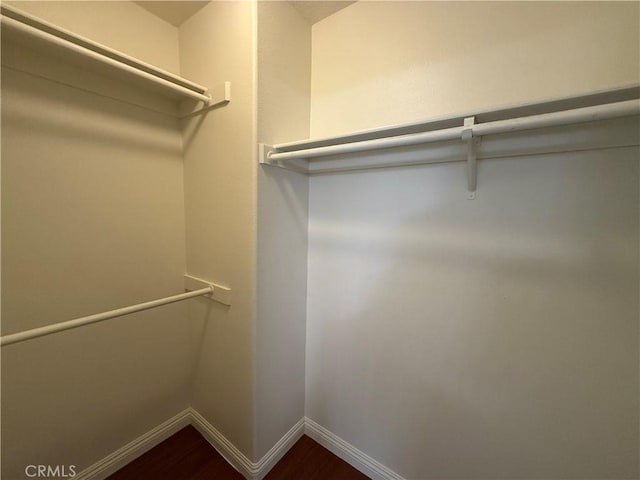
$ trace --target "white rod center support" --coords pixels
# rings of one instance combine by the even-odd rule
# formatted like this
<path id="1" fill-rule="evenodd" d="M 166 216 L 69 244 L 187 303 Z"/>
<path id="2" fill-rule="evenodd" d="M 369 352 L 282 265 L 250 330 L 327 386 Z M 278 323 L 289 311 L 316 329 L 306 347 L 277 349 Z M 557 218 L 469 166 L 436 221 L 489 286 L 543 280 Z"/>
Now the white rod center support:
<path id="1" fill-rule="evenodd" d="M 477 159 L 475 147 L 475 140 L 472 129 L 475 122 L 475 117 L 468 117 L 464 119 L 464 128 L 461 137 L 463 141 L 466 141 L 467 145 L 467 173 L 468 191 L 467 198 L 471 200 L 475 199 L 477 184 Z"/>
<path id="2" fill-rule="evenodd" d="M 185 293 L 159 299 L 101 313 L 83 317 L 51 325 L 41 327 L 21 332 L 0 337 L 0 346 L 4 346 L 13 344 L 67 330 L 102 321 L 149 309 L 199 296 L 210 295 L 214 294 L 214 287 L 210 284 L 209 287 Z"/>

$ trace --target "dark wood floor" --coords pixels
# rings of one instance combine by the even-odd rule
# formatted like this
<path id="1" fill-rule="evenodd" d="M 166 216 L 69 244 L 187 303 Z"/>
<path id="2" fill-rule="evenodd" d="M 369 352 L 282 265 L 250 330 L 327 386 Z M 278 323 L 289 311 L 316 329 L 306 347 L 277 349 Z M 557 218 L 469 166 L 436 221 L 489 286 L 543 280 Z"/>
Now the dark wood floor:
<path id="1" fill-rule="evenodd" d="M 108 478 L 110 480 L 244 480 L 243 476 L 227 463 L 224 459 L 191 425 L 178 432 Z M 264 480 L 367 480 L 367 477 L 308 437 L 304 435 L 275 466 Z"/>
<path id="2" fill-rule="evenodd" d="M 274 467 L 263 480 L 369 480 L 369 478 L 305 435 L 296 443 Z"/>

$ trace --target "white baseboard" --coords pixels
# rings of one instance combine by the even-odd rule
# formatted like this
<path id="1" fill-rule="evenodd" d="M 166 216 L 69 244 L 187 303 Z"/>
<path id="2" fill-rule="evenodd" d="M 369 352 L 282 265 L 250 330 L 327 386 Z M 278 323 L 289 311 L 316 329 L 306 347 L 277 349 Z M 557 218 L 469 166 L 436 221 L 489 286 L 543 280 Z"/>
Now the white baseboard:
<path id="1" fill-rule="evenodd" d="M 103 480 L 115 472 L 191 423 L 190 409 L 187 409 L 129 443 L 81 472 L 74 478 L 77 480 Z"/>
<path id="2" fill-rule="evenodd" d="M 74 478 L 78 480 L 103 480 L 189 424 L 193 425 L 205 438 L 227 461 L 231 465 L 249 480 L 261 480 L 304 433 L 361 472 L 368 476 L 373 480 L 404 480 L 402 477 L 307 417 L 301 419 L 257 462 L 253 462 L 238 449 L 220 432 L 195 410 L 190 407 L 81 472 Z"/>
<path id="3" fill-rule="evenodd" d="M 305 417 L 305 434 L 364 474 L 368 476 L 373 480 L 404 480 L 404 478 L 367 455 L 309 418 Z"/>
<path id="4" fill-rule="evenodd" d="M 248 479 L 252 479 L 254 475 L 253 463 L 220 432 L 195 410 L 190 407 L 189 411 L 192 422 L 192 424 L 205 438 L 225 459 L 231 465 Z"/>
<path id="5" fill-rule="evenodd" d="M 261 480 L 304 434 L 305 424 L 305 418 L 301 418 L 255 465 L 257 469 L 257 473 L 256 480 Z"/>
<path id="6" fill-rule="evenodd" d="M 222 456 L 243 475 L 248 479 L 255 480 L 261 480 L 304 433 L 304 418 L 297 422 L 264 456 L 257 462 L 252 462 L 240 451 L 220 432 L 214 427 L 194 409 L 190 409 L 190 413 L 193 425 Z"/>

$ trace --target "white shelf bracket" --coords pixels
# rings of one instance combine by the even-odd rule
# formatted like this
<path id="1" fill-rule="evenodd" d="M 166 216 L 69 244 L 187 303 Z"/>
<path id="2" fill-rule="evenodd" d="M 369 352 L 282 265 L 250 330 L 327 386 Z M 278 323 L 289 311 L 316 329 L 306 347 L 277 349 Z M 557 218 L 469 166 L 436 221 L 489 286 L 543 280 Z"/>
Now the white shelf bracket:
<path id="1" fill-rule="evenodd" d="M 212 293 L 207 295 L 202 295 L 206 298 L 216 301 L 225 305 L 231 305 L 231 289 L 227 287 L 215 284 L 211 282 L 190 275 L 184 274 L 184 286 L 185 290 L 190 291 L 198 290 L 200 289 L 209 287 L 213 289 Z"/>
<path id="2" fill-rule="evenodd" d="M 464 119 L 464 128 L 462 132 L 462 140 L 467 142 L 467 184 L 468 188 L 467 195 L 467 200 L 472 200 L 476 198 L 477 180 L 477 168 L 476 143 L 473 134 L 473 126 L 475 123 L 475 117 L 468 117 Z"/>

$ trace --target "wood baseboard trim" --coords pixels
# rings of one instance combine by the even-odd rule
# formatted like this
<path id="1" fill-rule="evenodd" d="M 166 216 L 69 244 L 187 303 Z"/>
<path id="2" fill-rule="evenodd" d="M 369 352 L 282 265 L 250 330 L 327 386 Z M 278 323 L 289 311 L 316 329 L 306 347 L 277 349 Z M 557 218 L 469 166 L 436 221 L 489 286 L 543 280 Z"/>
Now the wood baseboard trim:
<path id="1" fill-rule="evenodd" d="M 305 434 L 364 474 L 368 476 L 373 480 L 405 480 L 404 478 L 387 467 L 383 465 L 355 447 L 320 425 L 307 417 L 305 417 Z"/>

